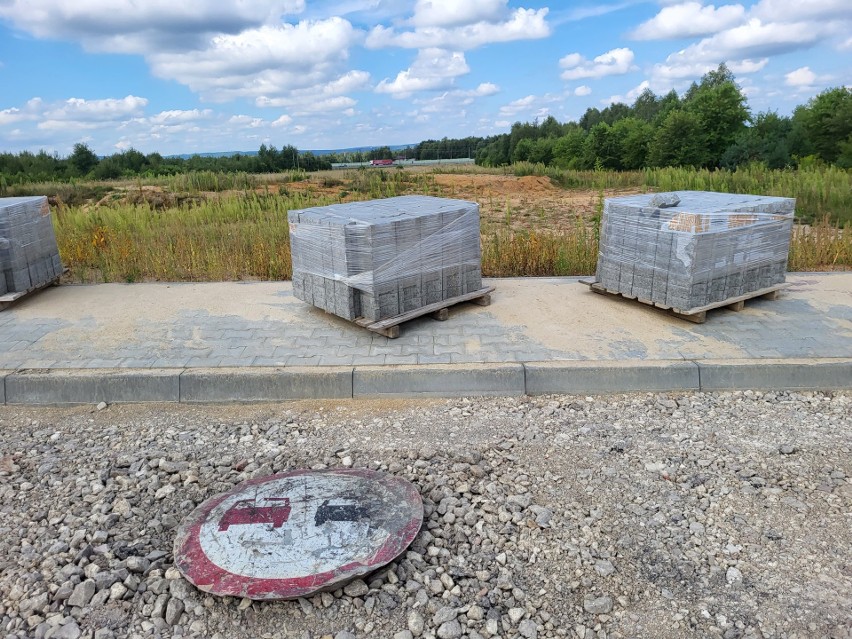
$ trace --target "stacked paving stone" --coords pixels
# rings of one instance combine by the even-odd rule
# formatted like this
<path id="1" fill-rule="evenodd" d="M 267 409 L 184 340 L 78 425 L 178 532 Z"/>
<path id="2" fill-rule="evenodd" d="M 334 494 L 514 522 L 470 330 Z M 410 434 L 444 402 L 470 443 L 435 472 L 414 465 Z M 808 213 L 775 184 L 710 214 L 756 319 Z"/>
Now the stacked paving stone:
<path id="1" fill-rule="evenodd" d="M 62 274 L 62 267 L 46 196 L 30 197 L 0 198 L 0 295 L 11 293 L 23 293 L 53 281 Z"/>
<path id="2" fill-rule="evenodd" d="M 349 321 L 361 317 L 374 321 L 393 317 L 482 289 L 478 203 L 425 196 L 402 196 L 388 199 L 342 204 L 289 211 L 294 296 Z"/>
<path id="3" fill-rule="evenodd" d="M 608 198 L 605 202 L 596 279 L 605 289 L 684 311 L 723 301 L 784 282 L 796 199 L 787 198 L 688 191 L 676 193 Z"/>

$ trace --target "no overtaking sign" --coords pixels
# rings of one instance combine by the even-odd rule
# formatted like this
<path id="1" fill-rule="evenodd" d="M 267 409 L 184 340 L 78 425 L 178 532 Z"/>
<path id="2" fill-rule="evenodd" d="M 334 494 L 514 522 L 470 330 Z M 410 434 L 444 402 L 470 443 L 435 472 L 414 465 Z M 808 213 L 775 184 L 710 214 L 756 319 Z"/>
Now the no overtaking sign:
<path id="1" fill-rule="evenodd" d="M 227 493 L 209 499 L 196 508 L 179 528 L 174 548 L 176 565 L 186 578 L 200 589 L 218 595 L 246 597 L 253 599 L 289 599 L 328 589 L 387 564 L 404 551 L 418 533 L 423 519 L 422 501 L 416 488 L 405 480 L 364 469 L 314 471 L 298 470 L 243 482 Z"/>

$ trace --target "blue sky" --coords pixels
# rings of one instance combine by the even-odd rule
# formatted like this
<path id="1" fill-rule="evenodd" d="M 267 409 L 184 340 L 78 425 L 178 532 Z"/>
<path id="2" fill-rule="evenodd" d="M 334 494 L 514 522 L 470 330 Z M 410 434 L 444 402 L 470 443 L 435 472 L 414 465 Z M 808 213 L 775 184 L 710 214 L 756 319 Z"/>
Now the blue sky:
<path id="1" fill-rule="evenodd" d="M 412 143 L 431 138 L 491 135 L 508 131 L 512 123 L 554 115 L 559 121 L 577 120 L 589 106 L 602 108 L 614 101 L 632 102 L 645 86 L 661 95 L 673 88 L 680 92 L 723 61 L 733 70 L 754 112 L 770 109 L 785 114 L 826 88 L 852 84 L 852 9 L 848 0 L 765 0 L 716 5 L 693 1 L 564 2 L 531 0 L 338 0 L 0 0 L 0 151 L 44 150 L 67 154 L 75 142 L 84 141 L 101 155 L 129 148 L 164 154 L 257 149 L 261 143 L 310 149 Z"/>

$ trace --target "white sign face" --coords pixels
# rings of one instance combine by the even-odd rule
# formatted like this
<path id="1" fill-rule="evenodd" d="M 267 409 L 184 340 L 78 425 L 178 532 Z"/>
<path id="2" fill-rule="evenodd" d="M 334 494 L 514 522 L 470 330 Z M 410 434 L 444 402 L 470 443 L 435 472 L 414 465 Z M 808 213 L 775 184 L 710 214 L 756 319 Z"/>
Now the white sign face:
<path id="1" fill-rule="evenodd" d="M 254 495 L 245 493 L 233 495 L 214 508 L 200 530 L 199 539 L 202 550 L 212 562 L 234 574 L 262 578 L 293 578 L 330 571 L 349 561 L 368 557 L 388 539 L 389 530 L 372 527 L 370 521 L 370 504 L 379 505 L 384 495 L 376 494 L 374 499 L 365 500 L 363 495 L 358 496 L 358 485 L 364 481 L 357 477 L 336 477 L 331 481 L 327 475 L 290 477 L 255 486 Z"/>
<path id="2" fill-rule="evenodd" d="M 175 560 L 178 567 L 191 582 L 203 589 L 217 594 L 245 596 L 261 599 L 276 599 L 297 597 L 374 570 L 399 555 L 415 537 L 422 523 L 422 502 L 416 489 L 404 480 L 365 470 L 299 471 L 247 481 L 225 494 L 206 501 L 180 526 L 175 544 Z"/>

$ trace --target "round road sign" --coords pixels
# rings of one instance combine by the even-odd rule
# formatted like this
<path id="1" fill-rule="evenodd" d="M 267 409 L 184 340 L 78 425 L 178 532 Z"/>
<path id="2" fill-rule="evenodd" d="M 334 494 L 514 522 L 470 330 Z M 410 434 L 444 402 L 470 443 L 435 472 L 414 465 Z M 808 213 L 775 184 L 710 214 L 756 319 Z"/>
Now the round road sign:
<path id="1" fill-rule="evenodd" d="M 328 589 L 387 564 L 404 551 L 417 535 L 423 520 L 423 504 L 417 489 L 405 480 L 365 469 L 298 470 L 243 482 L 228 492 L 209 499 L 196 508 L 179 528 L 174 546 L 175 563 L 184 576 L 201 590 L 218 595 L 247 597 L 253 599 L 289 599 Z"/>

